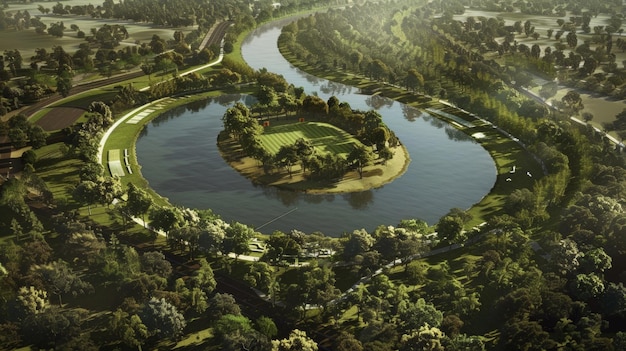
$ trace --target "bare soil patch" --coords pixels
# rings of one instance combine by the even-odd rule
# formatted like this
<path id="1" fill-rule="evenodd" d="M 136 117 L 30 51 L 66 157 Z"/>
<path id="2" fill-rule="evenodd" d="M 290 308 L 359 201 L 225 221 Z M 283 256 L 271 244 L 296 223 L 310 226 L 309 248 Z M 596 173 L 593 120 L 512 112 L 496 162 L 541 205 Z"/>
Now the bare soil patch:
<path id="1" fill-rule="evenodd" d="M 42 127 L 46 131 L 53 131 L 65 128 L 70 126 L 80 117 L 85 113 L 85 110 L 83 109 L 72 107 L 54 107 L 40 119 L 35 124 Z"/>

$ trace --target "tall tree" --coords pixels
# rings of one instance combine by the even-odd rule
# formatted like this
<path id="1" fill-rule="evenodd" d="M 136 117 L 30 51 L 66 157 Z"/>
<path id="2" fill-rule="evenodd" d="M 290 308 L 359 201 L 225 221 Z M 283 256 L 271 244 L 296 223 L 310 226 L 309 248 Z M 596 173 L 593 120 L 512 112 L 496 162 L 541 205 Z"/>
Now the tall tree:
<path id="1" fill-rule="evenodd" d="M 73 75 L 72 70 L 68 65 L 65 65 L 60 68 L 56 80 L 57 86 L 57 91 L 64 97 L 69 96 L 71 89 L 73 85 L 72 80 Z"/>
<path id="2" fill-rule="evenodd" d="M 87 205 L 89 215 L 91 215 L 91 206 L 98 201 L 100 197 L 100 193 L 98 185 L 92 181 L 83 181 L 78 184 L 72 193 L 73 198 L 78 202 L 83 205 Z"/>
<path id="3" fill-rule="evenodd" d="M 355 146 L 352 150 L 348 156 L 348 161 L 355 166 L 361 179 L 363 176 L 363 172 L 365 167 L 371 164 L 374 158 L 372 151 L 367 147 L 363 145 Z"/>
<path id="4" fill-rule="evenodd" d="M 318 345 L 314 340 L 307 336 L 306 332 L 296 329 L 294 329 L 290 334 L 288 338 L 279 340 L 272 340 L 272 351 L 318 351 Z"/>
<path id="5" fill-rule="evenodd" d="M 140 351 L 142 350 L 142 345 L 149 336 L 149 330 L 137 314 L 133 314 L 132 316 L 128 313 L 118 309 L 111 316 L 109 323 L 109 329 L 115 339 L 122 341 L 126 345 L 130 347 L 136 347 Z"/>
<path id="6" fill-rule="evenodd" d="M 250 252 L 249 241 L 254 237 L 255 233 L 253 229 L 244 224 L 237 222 L 233 222 L 225 231 L 225 236 L 223 244 L 224 250 L 222 251 L 226 253 L 230 252 L 234 253 L 236 257 L 243 254 Z"/>
<path id="7" fill-rule="evenodd" d="M 217 285 L 215 278 L 214 273 L 209 263 L 204 258 L 200 258 L 198 262 L 200 266 L 195 272 L 191 280 L 193 286 L 201 289 L 207 293 L 207 294 L 211 294 L 215 289 Z"/>
<path id="8" fill-rule="evenodd" d="M 134 185 L 133 183 L 129 183 L 127 193 L 128 196 L 126 206 L 132 216 L 140 216 L 145 226 L 145 215 L 148 211 L 152 205 L 152 198 L 148 195 L 146 191 Z"/>
<path id="9" fill-rule="evenodd" d="M 140 316 L 145 325 L 151 333 L 161 337 L 175 339 L 183 334 L 183 331 L 186 326 L 186 321 L 184 317 L 175 306 L 168 302 L 163 298 L 159 299 L 153 297 L 146 303 L 141 312 Z"/>
<path id="10" fill-rule="evenodd" d="M 58 260 L 48 264 L 42 265 L 36 265 L 31 268 L 31 278 L 36 282 L 40 282 L 45 287 L 47 291 L 52 293 L 58 296 L 59 305 L 62 305 L 62 296 L 67 293 L 71 293 L 75 296 L 79 294 L 87 293 L 93 291 L 93 286 L 89 283 L 83 281 L 80 277 L 65 261 Z"/>

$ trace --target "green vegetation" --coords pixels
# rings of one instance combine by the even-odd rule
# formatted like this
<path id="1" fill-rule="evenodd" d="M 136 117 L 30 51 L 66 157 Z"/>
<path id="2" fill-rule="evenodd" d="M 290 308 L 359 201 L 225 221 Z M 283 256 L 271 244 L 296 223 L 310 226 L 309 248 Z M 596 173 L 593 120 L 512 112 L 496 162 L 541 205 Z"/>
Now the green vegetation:
<path id="1" fill-rule="evenodd" d="M 169 72 L 157 78 L 154 73 L 108 88 L 68 97 L 54 106 L 77 106 L 86 110 L 70 127 L 51 130 L 56 143 L 44 146 L 45 134 L 38 124 L 55 111 L 52 107 L 30 119 L 13 117 L 0 129 L 14 145 L 34 147 L 22 156 L 23 170 L 0 186 L 0 343 L 4 348 L 115 349 L 236 349 L 241 344 L 252 350 L 316 350 L 318 345 L 335 350 L 524 350 L 528 349 L 615 350 L 625 349 L 626 289 L 623 285 L 626 227 L 623 197 L 626 175 L 624 158 L 602 134 L 569 122 L 569 115 L 584 111 L 581 94 L 566 92 L 553 111 L 525 97 L 532 75 L 557 75 L 570 85 L 585 77 L 584 88 L 620 97 L 623 91 L 614 53 L 622 45 L 618 2 L 533 3 L 525 1 L 509 4 L 499 2 L 465 3 L 461 1 L 422 2 L 404 1 L 379 4 L 369 2 L 313 15 L 287 26 L 280 45 L 292 61 L 303 68 L 415 106 L 445 112 L 439 116 L 475 138 L 494 156 L 499 176 L 492 192 L 469 211 L 452 209 L 433 227 L 413 218 L 394 225 L 382 225 L 371 232 L 356 230 L 338 239 L 296 231 L 261 235 L 243 223 L 226 223 L 210 211 L 173 207 L 153 193 L 141 177 L 132 146 L 143 125 L 156 115 L 149 114 L 137 124 L 120 124 L 103 149 L 128 150 L 131 170 L 121 185 L 95 157 L 103 131 L 136 106 L 165 97 L 171 106 L 229 91 L 244 91 L 237 83 L 254 82 L 249 88 L 261 102 L 250 111 L 236 107 L 233 114 L 264 116 L 274 108 L 289 118 L 300 100 L 307 123 L 280 126 L 272 119 L 270 129 L 304 127 L 315 118 L 326 118 L 368 145 L 394 140 L 392 134 L 377 123 L 372 129 L 347 126 L 338 101 L 307 98 L 270 72 L 253 72 L 238 58 L 228 59 L 219 66 L 169 80 L 174 64 L 182 71 L 198 63 L 179 32 L 171 42 L 157 37 L 141 49 L 156 53 L 170 44 L 177 53 L 144 63 Z M 167 19 L 149 5 L 138 20 L 170 25 L 185 25 L 193 19 L 178 12 L 195 13 L 199 32 L 187 37 L 191 46 L 222 15 L 236 22 L 225 38 L 230 49 L 255 22 L 329 2 L 284 3 L 278 10 L 258 1 L 253 7 L 213 3 L 210 11 L 195 11 L 188 2 L 173 1 Z M 30 70 L 21 66 L 16 51 L 7 50 L 1 73 L 3 114 L 22 102 L 42 98 L 48 79 L 22 85 L 12 76 Z M 47 30 L 39 19 L 24 22 L 31 15 L 2 9 L 0 32 L 28 30 L 59 36 L 59 22 Z M 91 15 L 107 19 L 133 8 L 110 3 L 98 8 L 58 4 L 51 9 L 56 16 Z M 106 75 L 137 59 L 136 53 L 104 49 L 97 69 Z M 244 142 L 260 128 L 236 117 L 226 131 Z M 490 16 L 463 16 L 464 11 L 516 12 L 517 20 L 511 27 Z M 540 39 L 539 26 L 553 22 L 556 30 L 541 45 L 554 41 L 553 52 L 526 43 Z M 70 65 L 69 54 L 57 49 L 53 56 L 37 52 L 42 64 Z M 303 139 L 325 127 L 299 132 L 286 141 L 309 149 Z M 163 236 L 129 221 L 130 216 L 149 221 Z M 266 146 L 287 162 L 292 152 L 283 146 Z M 514 184 L 507 181 L 514 170 L 534 175 Z M 380 119 L 373 113 L 354 112 L 367 125 Z M 439 102 L 441 97 L 489 122 Z M 248 289 L 253 286 L 269 297 L 263 302 Z M 117 38 L 97 29 L 100 39 L 112 40 Z M 215 289 L 226 286 L 237 298 Z M 177 91 L 194 96 L 173 99 Z M 346 157 L 360 160 L 354 148 Z M 106 33 L 124 34 L 119 26 Z M 183 51 L 192 64 L 182 63 Z M 622 127 L 620 115 L 612 127 Z M 606 23 L 591 22 L 600 16 Z M 125 199 L 112 206 L 113 198 Z"/>
<path id="2" fill-rule="evenodd" d="M 301 123 L 293 123 L 275 126 L 271 126 L 265 127 L 263 132 L 260 136 L 261 143 L 269 152 L 274 154 L 278 152 L 282 146 L 294 144 L 298 139 L 303 138 L 307 140 L 320 152 L 324 153 L 329 152 L 333 154 L 347 156 L 355 145 L 360 145 L 361 143 L 353 137 L 340 129 L 328 124 L 316 122 L 305 122 Z"/>

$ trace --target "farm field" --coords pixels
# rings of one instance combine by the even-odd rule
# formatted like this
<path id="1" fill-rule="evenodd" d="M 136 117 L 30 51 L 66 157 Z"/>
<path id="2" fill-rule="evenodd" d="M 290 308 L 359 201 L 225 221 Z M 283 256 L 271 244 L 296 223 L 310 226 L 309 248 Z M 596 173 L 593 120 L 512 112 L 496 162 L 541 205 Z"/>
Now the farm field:
<path id="1" fill-rule="evenodd" d="M 318 152 L 346 155 L 352 150 L 353 145 L 361 143 L 358 140 L 349 134 L 342 130 L 329 124 L 317 122 L 307 122 L 303 123 L 295 123 L 276 126 L 265 127 L 265 131 L 260 137 L 262 145 L 271 153 L 277 153 L 281 146 L 293 144 L 297 139 L 302 138 L 310 140 Z"/>
<path id="2" fill-rule="evenodd" d="M 137 23 L 129 21 L 125 21 L 101 19 L 94 19 L 90 17 L 65 15 L 66 16 L 48 15 L 41 15 L 35 10 L 42 22 L 48 25 L 52 23 L 62 22 L 66 28 L 64 32 L 64 36 L 60 38 L 47 34 L 37 34 L 33 28 L 28 29 L 21 31 L 0 31 L 0 40 L 4 49 L 15 49 L 19 50 L 24 60 L 24 66 L 30 64 L 31 57 L 35 55 L 35 50 L 39 48 L 44 48 L 50 52 L 54 46 L 61 46 L 67 52 L 73 53 L 79 49 L 79 45 L 86 42 L 84 38 L 78 38 L 77 33 L 69 28 L 75 24 L 81 30 L 88 34 L 92 28 L 96 29 L 101 27 L 106 24 L 112 25 L 116 24 L 124 26 L 129 34 L 129 38 L 120 42 L 120 46 L 115 49 L 121 49 L 127 46 L 136 46 L 138 42 L 149 42 L 154 34 L 166 40 L 171 40 L 175 31 L 179 30 L 186 34 L 192 31 L 192 27 L 181 28 L 161 27 L 145 23 Z"/>

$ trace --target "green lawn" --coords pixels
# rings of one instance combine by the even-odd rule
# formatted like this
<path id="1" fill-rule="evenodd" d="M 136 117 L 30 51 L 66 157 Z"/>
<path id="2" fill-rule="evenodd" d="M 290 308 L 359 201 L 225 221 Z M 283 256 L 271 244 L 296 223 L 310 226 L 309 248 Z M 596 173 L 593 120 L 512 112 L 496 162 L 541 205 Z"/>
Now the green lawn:
<path id="1" fill-rule="evenodd" d="M 273 154 L 277 153 L 281 146 L 293 144 L 298 138 L 303 138 L 311 141 L 316 150 L 323 153 L 332 153 L 338 155 L 342 154 L 347 155 L 352 149 L 355 144 L 361 144 L 358 140 L 346 132 L 334 126 L 325 123 L 317 122 L 304 122 L 302 123 L 296 123 L 265 127 L 264 133 L 260 137 L 261 144 L 265 147 L 267 151 Z"/>

